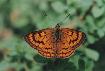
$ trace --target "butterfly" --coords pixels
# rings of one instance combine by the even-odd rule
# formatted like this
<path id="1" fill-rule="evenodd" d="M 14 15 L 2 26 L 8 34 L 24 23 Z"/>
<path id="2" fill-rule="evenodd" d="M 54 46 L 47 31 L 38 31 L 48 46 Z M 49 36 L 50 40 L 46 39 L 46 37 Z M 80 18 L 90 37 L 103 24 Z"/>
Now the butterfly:
<path id="1" fill-rule="evenodd" d="M 36 32 L 31 32 L 26 35 L 25 38 L 26 41 L 30 46 L 38 51 L 40 55 L 46 58 L 66 58 L 74 54 L 75 51 L 77 47 L 79 47 L 84 41 L 86 36 L 84 32 L 83 34 L 83 32 L 72 29 L 66 28 L 61 28 L 59 24 L 57 24 L 55 28 L 48 28 L 40 30 Z"/>

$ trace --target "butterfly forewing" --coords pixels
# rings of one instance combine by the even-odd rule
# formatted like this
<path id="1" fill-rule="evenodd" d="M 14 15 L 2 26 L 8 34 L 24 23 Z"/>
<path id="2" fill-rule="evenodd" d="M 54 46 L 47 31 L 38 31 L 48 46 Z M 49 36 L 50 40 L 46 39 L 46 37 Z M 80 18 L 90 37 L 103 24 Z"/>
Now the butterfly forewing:
<path id="1" fill-rule="evenodd" d="M 43 56 L 47 58 L 53 58 L 54 57 L 54 53 L 53 46 L 54 45 L 53 42 L 53 34 L 52 36 L 53 32 L 53 29 L 51 29 L 47 28 L 49 29 L 44 29 L 39 31 L 35 33 L 29 33 L 29 34 L 25 36 L 26 41 L 30 44 L 30 46 L 38 50 L 39 53 Z"/>

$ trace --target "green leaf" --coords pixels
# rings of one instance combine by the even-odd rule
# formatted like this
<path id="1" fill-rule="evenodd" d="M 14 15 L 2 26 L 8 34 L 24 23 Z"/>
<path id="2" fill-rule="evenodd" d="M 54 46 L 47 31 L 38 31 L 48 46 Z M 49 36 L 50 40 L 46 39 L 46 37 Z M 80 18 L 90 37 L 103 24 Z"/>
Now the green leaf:
<path id="1" fill-rule="evenodd" d="M 97 33 L 100 38 L 104 37 L 105 34 L 103 30 L 102 29 L 98 29 L 100 30 L 97 30 Z"/>
<path id="2" fill-rule="evenodd" d="M 79 0 L 78 3 L 78 4 L 82 10 L 83 12 L 87 10 L 92 4 L 93 1 L 91 0 Z"/>
<path id="3" fill-rule="evenodd" d="M 67 0 L 67 4 L 70 5 L 75 3 L 77 1 L 73 0 Z"/>
<path id="4" fill-rule="evenodd" d="M 53 9 L 58 13 L 61 13 L 65 11 L 66 9 L 67 11 L 67 6 L 63 4 L 63 3 L 59 1 L 56 1 L 51 4 Z"/>
<path id="5" fill-rule="evenodd" d="M 94 33 L 94 32 L 97 28 L 97 25 L 96 27 L 95 22 L 93 18 L 91 18 L 93 17 L 89 15 L 86 17 L 86 21 L 89 32 Z"/>
<path id="6" fill-rule="evenodd" d="M 97 4 L 99 7 L 103 5 L 104 4 L 102 0 L 95 0 Z"/>
<path id="7" fill-rule="evenodd" d="M 68 10 L 70 13 L 70 15 L 75 15 L 76 13 L 76 9 L 73 7 L 72 7 Z"/>
<path id="8" fill-rule="evenodd" d="M 93 61 L 86 58 L 84 58 L 85 64 L 85 69 L 86 67 L 85 71 L 93 71 L 94 66 L 94 62 Z"/>
<path id="9" fill-rule="evenodd" d="M 92 16 L 88 15 L 86 18 L 86 21 L 89 25 L 90 28 L 92 26 L 93 28 L 95 21 L 94 23 L 94 18 L 93 20 Z"/>
<path id="10" fill-rule="evenodd" d="M 43 1 L 44 2 L 40 2 L 39 7 L 40 10 L 44 10 L 44 11 L 48 10 L 48 7 L 47 2 Z"/>
<path id="11" fill-rule="evenodd" d="M 101 18 L 103 19 L 98 20 L 96 24 L 97 26 L 97 27 L 101 28 L 104 27 L 105 22 L 105 18 Z"/>
<path id="12" fill-rule="evenodd" d="M 39 55 L 35 55 L 34 58 L 34 60 L 39 63 L 46 63 L 51 62 L 52 59 L 48 59 L 43 57 L 38 54 Z"/>
<path id="13" fill-rule="evenodd" d="M 38 64 L 34 64 L 32 69 L 29 71 L 42 71 L 42 66 Z"/>
<path id="14" fill-rule="evenodd" d="M 97 39 L 92 35 L 87 35 L 87 39 L 90 44 L 93 44 Z"/>
<path id="15" fill-rule="evenodd" d="M 85 62 L 81 57 L 78 62 L 79 67 L 79 71 L 85 71 Z"/>
<path id="16" fill-rule="evenodd" d="M 85 53 L 87 57 L 95 61 L 97 61 L 99 58 L 99 53 L 97 51 L 87 48 L 85 48 Z"/>
<path id="17" fill-rule="evenodd" d="M 92 10 L 92 13 L 95 18 L 97 18 L 103 15 L 105 11 L 105 8 L 103 7 L 100 8 L 96 6 L 94 6 Z"/>
<path id="18" fill-rule="evenodd" d="M 105 34 L 105 24 L 102 29 L 104 32 Z"/>
<path id="19" fill-rule="evenodd" d="M 68 60 L 73 63 L 75 64 L 73 65 L 75 65 L 77 69 L 79 69 L 78 64 L 78 63 L 80 56 L 79 55 L 75 55 L 73 56 Z"/>

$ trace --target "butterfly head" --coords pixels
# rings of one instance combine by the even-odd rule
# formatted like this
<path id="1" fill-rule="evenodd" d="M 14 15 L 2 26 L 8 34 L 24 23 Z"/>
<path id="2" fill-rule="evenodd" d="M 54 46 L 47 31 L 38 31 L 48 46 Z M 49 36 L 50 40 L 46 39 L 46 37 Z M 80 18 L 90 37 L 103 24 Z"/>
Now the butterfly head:
<path id="1" fill-rule="evenodd" d="M 56 30 L 59 30 L 60 28 L 60 24 L 58 23 L 55 27 Z"/>

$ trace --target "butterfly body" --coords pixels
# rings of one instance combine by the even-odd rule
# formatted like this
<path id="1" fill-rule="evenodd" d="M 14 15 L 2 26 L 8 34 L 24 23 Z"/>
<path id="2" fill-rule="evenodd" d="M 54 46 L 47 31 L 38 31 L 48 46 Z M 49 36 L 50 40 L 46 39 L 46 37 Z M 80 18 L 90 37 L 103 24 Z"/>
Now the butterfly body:
<path id="1" fill-rule="evenodd" d="M 59 42 L 57 41 L 60 40 L 60 35 L 61 37 L 60 33 L 59 29 L 60 31 L 60 27 L 58 23 L 55 28 L 52 30 L 55 31 L 51 34 L 53 34 L 53 39 L 54 37 L 55 42 Z"/>
<path id="2" fill-rule="evenodd" d="M 48 58 L 66 58 L 72 55 L 75 51 L 78 46 L 80 46 L 80 44 L 82 44 L 85 38 L 85 34 L 82 32 L 67 28 L 60 28 L 59 24 L 57 24 L 55 28 L 51 28 L 43 29 L 35 33 L 35 32 L 30 33 L 25 36 L 25 40 L 29 43 L 29 45 L 37 50 L 38 50 L 39 54 L 40 54 L 45 57 Z"/>

